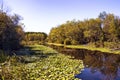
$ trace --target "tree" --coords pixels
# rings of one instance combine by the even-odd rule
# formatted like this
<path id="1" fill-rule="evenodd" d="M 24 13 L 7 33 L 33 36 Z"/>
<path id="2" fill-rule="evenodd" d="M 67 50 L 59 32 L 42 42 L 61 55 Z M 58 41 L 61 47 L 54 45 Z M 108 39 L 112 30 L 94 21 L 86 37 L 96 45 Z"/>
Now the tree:
<path id="1" fill-rule="evenodd" d="M 115 16 L 113 15 L 115 14 L 107 14 L 107 15 L 104 21 L 104 25 L 103 30 L 105 34 L 106 40 L 109 41 L 113 42 L 111 41 L 116 42 L 118 39 L 119 34 L 120 30 L 119 32 L 120 28 L 119 30 L 120 27 L 119 22 L 119 18 Z"/>
<path id="2" fill-rule="evenodd" d="M 95 18 L 97 19 L 93 19 L 87 20 L 85 22 L 85 28 L 84 35 L 86 39 L 87 37 L 87 41 L 90 42 L 95 42 L 100 40 L 102 31 L 101 30 L 101 20 L 100 22 L 99 18 Z"/>
<path id="3" fill-rule="evenodd" d="M 105 41 L 110 42 L 110 41 L 112 42 L 116 42 L 120 40 L 120 19 L 119 17 L 112 14 L 108 14 L 105 12 L 101 12 L 103 13 L 100 13 L 99 17 L 94 19 L 89 19 L 82 21 L 75 21 L 77 20 L 68 21 L 65 23 L 51 29 L 50 33 L 48 37 L 49 42 L 55 43 L 74 44 L 80 44 L 95 43 L 95 46 L 100 47 L 98 46 L 104 47 L 104 43 Z"/>
<path id="4" fill-rule="evenodd" d="M 32 44 L 37 43 L 37 44 L 45 42 L 46 38 L 47 38 L 47 34 L 43 32 L 25 32 L 24 41 L 27 43 L 25 44 L 29 43 L 27 44 L 31 43 Z"/>
<path id="5" fill-rule="evenodd" d="M 100 43 L 101 41 L 103 45 L 104 44 L 105 36 L 103 29 L 104 25 L 104 21 L 106 18 L 107 14 L 104 10 L 102 13 L 100 13 L 98 17 L 101 21 L 101 28 L 100 26 L 101 32 L 101 36 Z"/>
<path id="6" fill-rule="evenodd" d="M 101 13 L 100 13 L 98 17 L 103 21 L 104 21 L 107 15 L 108 14 L 104 11 Z"/>
<path id="7" fill-rule="evenodd" d="M 15 17 L 20 17 L 15 15 L 11 16 L 8 15 L 4 12 L 0 12 L 0 43 L 1 47 L 0 48 L 6 50 L 10 50 L 8 51 L 14 50 L 20 48 L 20 41 L 22 40 L 24 33 L 22 26 L 22 25 L 19 24 L 19 19 L 16 19 L 16 20 L 12 18 Z M 16 22 L 17 21 L 17 24 Z"/>
<path id="8" fill-rule="evenodd" d="M 3 0 L 0 0 L 0 12 L 2 12 L 6 13 L 10 12 L 10 8 L 8 8 L 8 7 L 4 2 Z"/>

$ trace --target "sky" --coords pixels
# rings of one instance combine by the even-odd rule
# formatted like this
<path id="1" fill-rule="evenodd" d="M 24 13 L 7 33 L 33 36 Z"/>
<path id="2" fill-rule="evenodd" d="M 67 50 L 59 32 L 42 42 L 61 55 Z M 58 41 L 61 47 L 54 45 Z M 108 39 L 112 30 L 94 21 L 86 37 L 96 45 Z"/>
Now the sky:
<path id="1" fill-rule="evenodd" d="M 18 14 L 23 17 L 22 24 L 23 22 L 25 26 L 24 29 L 25 31 L 40 32 L 42 32 L 49 33 L 52 27 L 55 27 L 59 25 L 64 23 L 69 20 L 70 21 L 74 19 L 77 20 L 81 20 L 93 18 L 97 18 L 100 12 L 106 11 L 108 13 L 112 13 L 118 16 L 120 16 L 120 0 L 3 0 L 5 5 L 7 5 L 9 8 L 11 13 L 15 13 Z M 2 0 L 0 0 L 1 3 Z"/>

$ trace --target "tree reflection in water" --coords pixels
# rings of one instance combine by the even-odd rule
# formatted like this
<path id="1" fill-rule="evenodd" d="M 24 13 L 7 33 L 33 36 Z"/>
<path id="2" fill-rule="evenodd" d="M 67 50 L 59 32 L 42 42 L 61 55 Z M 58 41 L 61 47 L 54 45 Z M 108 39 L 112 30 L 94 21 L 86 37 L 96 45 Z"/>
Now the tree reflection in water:
<path id="1" fill-rule="evenodd" d="M 83 62 L 85 67 L 83 71 L 81 71 L 83 72 L 79 74 L 75 76 L 75 77 L 79 78 L 83 80 L 120 80 L 120 55 L 112 54 L 105 53 L 97 51 L 91 51 L 84 49 L 80 50 L 80 49 L 75 50 L 77 49 L 62 49 L 61 52 L 62 53 L 66 55 L 70 55 L 74 57 L 73 59 L 78 59 L 83 60 Z"/>

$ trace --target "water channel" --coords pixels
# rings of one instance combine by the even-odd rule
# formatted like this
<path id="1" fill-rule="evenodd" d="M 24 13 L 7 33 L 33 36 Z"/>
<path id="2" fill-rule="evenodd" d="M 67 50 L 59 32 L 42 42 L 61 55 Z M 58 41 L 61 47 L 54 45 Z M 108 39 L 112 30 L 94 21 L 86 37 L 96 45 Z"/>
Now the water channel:
<path id="1" fill-rule="evenodd" d="M 84 80 L 120 80 L 120 55 L 108 53 L 105 53 L 97 51 L 92 51 L 84 49 L 65 49 L 61 47 L 62 48 L 58 47 L 60 48 L 56 48 L 57 50 L 63 54 L 72 56 L 72 59 L 77 59 L 82 60 L 85 67 L 82 72 L 74 76 L 77 78 Z"/>

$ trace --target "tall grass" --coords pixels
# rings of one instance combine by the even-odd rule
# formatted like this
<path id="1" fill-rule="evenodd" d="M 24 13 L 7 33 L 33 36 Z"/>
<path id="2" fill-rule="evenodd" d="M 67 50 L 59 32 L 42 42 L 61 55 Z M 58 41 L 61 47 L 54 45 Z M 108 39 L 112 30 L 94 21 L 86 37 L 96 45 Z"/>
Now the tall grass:
<path id="1" fill-rule="evenodd" d="M 1 63 L 5 62 L 8 56 L 7 55 L 3 50 L 0 50 L 0 63 Z"/>

